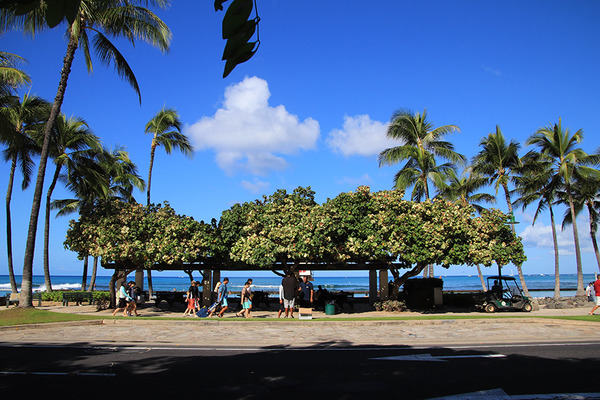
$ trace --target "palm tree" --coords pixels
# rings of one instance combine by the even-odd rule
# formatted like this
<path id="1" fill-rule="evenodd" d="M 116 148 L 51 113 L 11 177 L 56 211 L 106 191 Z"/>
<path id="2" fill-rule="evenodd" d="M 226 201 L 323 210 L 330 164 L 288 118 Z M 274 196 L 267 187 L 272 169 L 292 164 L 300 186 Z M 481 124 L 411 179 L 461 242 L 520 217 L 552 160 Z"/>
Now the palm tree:
<path id="1" fill-rule="evenodd" d="M 479 174 L 488 178 L 490 184 L 494 184 L 497 196 L 500 186 L 504 191 L 505 197 L 508 208 L 509 214 L 513 214 L 512 204 L 510 198 L 509 183 L 520 166 L 520 160 L 518 154 L 520 146 L 516 141 L 512 140 L 507 144 L 499 126 L 496 126 L 496 131 L 483 138 L 480 143 L 482 149 L 473 159 L 472 166 L 473 172 Z M 526 296 L 529 296 L 529 294 L 522 270 L 521 266 L 517 265 L 521 285 Z M 510 225 L 514 234 L 515 232 L 514 225 Z"/>
<path id="2" fill-rule="evenodd" d="M 521 205 L 523 210 L 533 203 L 538 202 L 532 223 L 534 225 L 540 213 L 547 208 L 550 215 L 554 251 L 555 277 L 554 299 L 560 298 L 560 278 L 558 241 L 554 214 L 552 206 L 556 201 L 558 193 L 562 185 L 560 180 L 552 168 L 552 160 L 534 151 L 530 151 L 526 155 L 522 157 L 522 168 L 519 169 L 519 174 L 514 177 L 516 187 L 515 192 L 520 196 L 514 203 L 514 205 Z"/>
<path id="3" fill-rule="evenodd" d="M 127 202 L 135 202 L 132 191 L 136 188 L 142 191 L 145 187 L 145 183 L 138 174 L 136 165 L 131 160 L 127 152 L 122 147 L 111 150 L 103 149 L 93 157 L 96 163 L 75 164 L 73 169 L 66 178 L 66 186 L 76 197 L 69 199 L 54 200 L 51 204 L 52 209 L 58 210 L 57 217 L 67 215 L 88 208 L 94 207 L 100 202 L 106 202 L 117 199 Z M 89 258 L 85 257 L 82 278 L 82 290 L 86 290 L 88 263 Z M 95 257 L 92 278 L 88 290 L 92 290 L 94 285 L 97 267 L 97 260 Z"/>
<path id="4" fill-rule="evenodd" d="M 35 242 L 50 140 L 50 134 L 59 115 L 66 89 L 68 79 L 75 53 L 78 48 L 82 48 L 88 71 L 92 70 L 90 39 L 88 32 L 93 35 L 93 47 L 101 62 L 105 64 L 113 63 L 117 71 L 134 89 L 141 100 L 140 89 L 134 74 L 125 59 L 108 37 L 123 38 L 133 43 L 139 38 L 164 51 L 168 51 L 171 33 L 166 24 L 144 5 L 164 7 L 168 5 L 168 0 L 107 0 L 103 1 L 81 0 L 75 17 L 69 24 L 67 31 L 68 42 L 57 92 L 45 130 L 32 206 L 24 260 L 22 290 L 19 307 L 32 307 L 32 273 Z M 0 24 L 2 28 L 12 28 L 23 29 L 32 34 L 46 26 L 46 2 L 40 2 L 38 7 L 20 16 L 13 7 L 2 10 Z"/>
<path id="5" fill-rule="evenodd" d="M 56 166 L 53 177 L 46 195 L 45 227 L 44 232 L 44 270 L 46 291 L 52 292 L 49 262 L 49 245 L 50 223 L 51 200 L 52 194 L 60 177 L 64 166 L 67 170 L 67 175 L 74 173 L 74 171 L 81 168 L 81 165 L 89 165 L 94 163 L 94 157 L 101 148 L 100 139 L 92 133 L 87 124 L 83 119 L 76 117 L 66 118 L 62 113 L 57 120 L 51 139 L 49 154 L 54 160 Z"/>
<path id="6" fill-rule="evenodd" d="M 33 156 L 39 153 L 39 146 L 32 137 L 32 132 L 39 128 L 42 123 L 48 118 L 50 106 L 45 100 L 34 96 L 24 95 L 22 100 L 12 95 L 5 103 L 5 107 L 0 109 L 0 117 L 8 124 L 2 125 L 9 129 L 0 129 L 0 141 L 7 147 L 3 152 L 4 160 L 11 163 L 6 197 L 7 243 L 8 269 L 12 292 L 17 294 L 17 286 L 14 273 L 12 246 L 11 202 L 16 169 L 19 168 L 23 177 L 21 188 L 26 189 L 29 185 L 32 172 L 34 168 Z"/>
<path id="7" fill-rule="evenodd" d="M 151 143 L 150 160 L 147 185 L 147 205 L 151 204 L 150 194 L 152 173 L 156 148 L 158 146 L 162 146 L 167 154 L 171 154 L 173 148 L 179 149 L 184 155 L 191 157 L 193 153 L 193 149 L 187 137 L 181 133 L 182 124 L 180 120 L 179 115 L 175 109 L 163 107 L 146 125 L 145 130 L 146 134 L 150 133 L 154 135 Z M 152 285 L 151 270 L 147 271 L 149 290 L 150 296 L 152 296 Z M 137 274 L 143 274 L 143 271 L 138 269 Z"/>
<path id="8" fill-rule="evenodd" d="M 590 234 L 598 266 L 600 270 L 600 252 L 597 241 L 596 236 L 600 219 L 600 181 L 600 170 L 596 176 L 586 177 L 578 176 L 575 181 L 572 187 L 573 191 L 575 214 L 579 215 L 584 208 L 587 208 L 589 218 L 590 230 Z M 566 212 L 563 221 L 563 227 L 572 223 L 572 217 L 570 212 Z"/>
<path id="9" fill-rule="evenodd" d="M 471 205 L 477 212 L 481 213 L 485 209 L 478 203 L 496 203 L 496 198 L 488 193 L 478 193 L 478 191 L 487 185 L 487 179 L 473 173 L 471 168 L 467 168 L 459 177 L 453 169 L 449 171 L 448 181 L 440 191 L 437 196 L 441 198 L 453 201 L 459 201 L 465 204 Z M 487 290 L 480 266 L 476 265 L 478 273 L 484 292 Z"/>
<path id="10" fill-rule="evenodd" d="M 428 120 L 426 111 L 413 113 L 408 110 L 396 110 L 392 116 L 390 125 L 387 131 L 387 137 L 399 140 L 401 145 L 383 150 L 379 155 L 379 166 L 392 165 L 406 161 L 404 167 L 396 174 L 394 179 L 395 187 L 403 190 L 412 185 L 414 187 L 412 197 L 414 201 L 426 200 L 430 199 L 429 183 L 430 179 L 436 187 L 441 187 L 449 170 L 453 169 L 456 164 L 464 165 L 467 160 L 464 156 L 454 151 L 454 147 L 452 143 L 442 140 L 443 136 L 455 132 L 459 132 L 459 128 L 453 125 L 445 125 L 437 128 Z M 437 166 L 436 157 L 448 162 Z M 429 276 L 433 278 L 433 265 L 429 265 Z"/>
<path id="11" fill-rule="evenodd" d="M 2 51 L 0 51 L 0 97 L 4 98 L 4 97 L 12 95 L 14 90 L 22 86 L 30 83 L 31 81 L 30 77 L 23 71 L 18 68 L 18 64 L 25 62 L 23 58 L 15 54 Z"/>
<path id="12" fill-rule="evenodd" d="M 153 134 L 151 145 L 149 170 L 147 184 L 147 204 L 150 205 L 150 196 L 152 172 L 156 148 L 161 145 L 167 154 L 171 154 L 173 149 L 179 149 L 185 156 L 192 156 L 193 152 L 193 148 L 188 139 L 185 135 L 181 133 L 182 124 L 177 111 L 171 108 L 163 108 L 146 124 L 145 131 L 146 134 L 150 133 Z"/>
<path id="13" fill-rule="evenodd" d="M 561 118 L 557 124 L 549 124 L 548 126 L 540 128 L 532 135 L 527 139 L 527 144 L 536 146 L 538 150 L 543 156 L 548 157 L 552 160 L 554 172 L 564 186 L 566 201 L 569 206 L 572 221 L 577 268 L 577 296 L 584 296 L 583 275 L 579 239 L 576 218 L 574 195 L 572 188 L 574 181 L 574 177 L 578 174 L 582 176 L 592 176 L 594 169 L 586 166 L 597 162 L 597 156 L 590 156 L 577 146 L 583 139 L 583 131 L 580 129 L 571 136 L 570 129 L 562 129 Z"/>

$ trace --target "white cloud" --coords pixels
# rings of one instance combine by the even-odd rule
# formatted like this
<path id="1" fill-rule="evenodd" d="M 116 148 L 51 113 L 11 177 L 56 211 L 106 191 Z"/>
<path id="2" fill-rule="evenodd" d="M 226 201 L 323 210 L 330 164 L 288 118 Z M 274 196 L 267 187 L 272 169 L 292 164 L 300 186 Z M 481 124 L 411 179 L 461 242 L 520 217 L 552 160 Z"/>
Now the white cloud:
<path id="1" fill-rule="evenodd" d="M 543 247 L 553 249 L 552 229 L 550 225 L 546 225 L 540 222 L 536 222 L 536 224 L 527 226 L 520 235 L 522 237 L 524 245 L 530 247 Z M 565 255 L 574 254 L 574 242 L 572 226 L 567 226 L 563 231 L 559 224 L 556 228 L 557 232 L 557 238 L 560 255 Z M 590 237 L 589 226 L 589 221 L 585 219 L 579 220 L 577 220 L 580 248 L 585 253 L 593 251 Z"/>
<path id="2" fill-rule="evenodd" d="M 361 176 L 357 178 L 345 177 L 338 181 L 339 184 L 349 184 L 355 186 L 362 186 L 360 185 L 368 186 L 372 183 L 372 179 L 368 173 L 366 173 Z"/>
<path id="3" fill-rule="evenodd" d="M 482 65 L 482 69 L 486 72 L 499 77 L 499 76 L 503 75 L 502 74 L 501 70 L 491 67 L 487 65 Z"/>
<path id="4" fill-rule="evenodd" d="M 336 129 L 331 131 L 328 136 L 327 143 L 330 148 L 341 153 L 346 156 L 354 155 L 369 156 L 376 155 L 387 148 L 400 145 L 399 142 L 389 139 L 386 135 L 388 124 L 371 120 L 368 115 L 360 115 L 355 117 L 347 116 L 344 119 L 343 129 Z"/>
<path id="5" fill-rule="evenodd" d="M 253 193 L 263 193 L 270 187 L 270 183 L 269 182 L 261 181 L 256 179 L 252 182 L 251 182 L 247 180 L 242 180 L 241 182 L 241 186 Z"/>
<path id="6" fill-rule="evenodd" d="M 297 116 L 289 113 L 282 104 L 273 108 L 268 102 L 271 95 L 266 81 L 257 77 L 250 77 L 237 84 L 226 87 L 223 105 L 212 117 L 204 117 L 186 128 L 186 132 L 198 150 L 212 149 L 216 154 L 216 160 L 220 168 L 231 174 L 241 170 L 256 175 L 263 175 L 273 170 L 281 170 L 287 167 L 287 162 L 283 156 L 313 148 L 320 135 L 319 123 L 310 117 L 301 122 Z"/>

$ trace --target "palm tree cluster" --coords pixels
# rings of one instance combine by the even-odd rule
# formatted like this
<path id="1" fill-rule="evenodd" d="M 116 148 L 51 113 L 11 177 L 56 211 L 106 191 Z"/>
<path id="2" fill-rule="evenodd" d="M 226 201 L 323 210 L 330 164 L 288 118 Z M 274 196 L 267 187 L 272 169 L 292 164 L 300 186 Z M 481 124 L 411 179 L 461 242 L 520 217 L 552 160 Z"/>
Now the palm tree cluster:
<path id="1" fill-rule="evenodd" d="M 533 224 L 543 210 L 548 209 L 552 227 L 555 257 L 555 298 L 560 296 L 558 243 L 553 206 L 565 205 L 567 209 L 561 226 L 572 225 L 574 238 L 577 269 L 577 296 L 584 296 L 582 262 L 576 217 L 585 208 L 589 213 L 592 241 L 600 270 L 600 254 L 595 236 L 600 215 L 600 172 L 597 168 L 600 162 L 600 151 L 589 154 L 579 147 L 583 139 L 583 131 L 579 130 L 572 134 L 568 128 L 564 129 L 561 122 L 541 127 L 527 139 L 526 145 L 533 148 L 520 157 L 520 144 L 514 140 L 507 142 L 499 126 L 480 141 L 480 150 L 472 159 L 470 165 L 466 165 L 466 157 L 456 152 L 452 143 L 442 140 L 445 135 L 460 131 L 455 125 L 447 125 L 436 128 L 427 118 L 427 113 L 399 110 L 393 114 L 387 133 L 388 137 L 399 140 L 401 145 L 383 150 L 379 156 L 380 166 L 404 163 L 394 178 L 395 187 L 403 190 L 412 187 L 411 198 L 415 201 L 430 200 L 430 184 L 436 191 L 435 196 L 471 204 L 477 212 L 482 210 L 481 203 L 494 203 L 501 187 L 505 199 L 509 216 L 513 216 L 513 206 L 520 206 L 524 209 L 532 205 L 536 205 Z M 521 266 L 516 265 L 525 294 L 529 295 Z M 495 196 L 481 191 L 491 186 L 495 189 Z M 432 266 L 429 270 L 429 276 L 433 277 Z M 514 232 L 514 221 L 509 221 Z M 478 271 L 485 289 L 479 266 Z M 457 172 L 462 167 L 461 175 Z"/>
<path id="2" fill-rule="evenodd" d="M 68 42 L 57 93 L 53 103 L 34 96 L 17 97 L 18 90 L 31 83 L 30 77 L 18 67 L 24 60 L 17 55 L 0 51 L 0 142 L 5 146 L 4 159 L 12 164 L 6 200 L 8 265 L 12 291 L 17 293 L 17 284 L 14 277 L 11 231 L 10 204 L 15 172 L 19 169 L 23 177 L 22 190 L 28 188 L 35 165 L 34 158 L 39 157 L 38 168 L 23 267 L 20 307 L 32 307 L 31 291 L 33 259 L 38 219 L 48 158 L 54 161 L 54 173 L 46 195 L 44 238 L 44 270 L 47 290 L 51 291 L 48 242 L 49 244 L 50 210 L 58 210 L 58 215 L 66 215 L 99 202 L 116 198 L 132 203 L 134 189 L 144 190 L 145 184 L 125 149 L 106 149 L 84 119 L 77 117 L 67 118 L 61 111 L 74 56 L 78 49 L 82 50 L 88 71 L 92 71 L 92 51 L 103 64 L 113 64 L 117 73 L 130 84 L 141 100 L 140 88 L 133 72 L 126 60 L 111 39 L 123 38 L 133 44 L 140 39 L 165 52 L 169 49 L 171 32 L 165 23 L 147 7 L 167 8 L 169 4 L 168 0 L 108 0 L 104 1 L 80 0 L 74 18 L 68 19 L 66 33 Z M 17 2 L 6 2 L 0 10 L 0 32 L 9 29 L 17 29 L 33 35 L 39 31 L 58 25 L 49 21 L 59 5 L 41 1 L 29 7 L 21 8 Z M 173 110 L 168 110 L 170 125 L 151 121 L 145 131 L 155 133 L 152 150 L 158 145 L 163 145 L 169 154 L 174 147 L 188 154 L 192 153 L 189 141 L 180 131 L 179 115 Z M 53 191 L 60 181 L 73 195 L 72 199 L 52 200 Z M 87 260 L 84 259 L 83 290 L 86 286 Z M 171 128 L 164 138 L 160 135 Z"/>

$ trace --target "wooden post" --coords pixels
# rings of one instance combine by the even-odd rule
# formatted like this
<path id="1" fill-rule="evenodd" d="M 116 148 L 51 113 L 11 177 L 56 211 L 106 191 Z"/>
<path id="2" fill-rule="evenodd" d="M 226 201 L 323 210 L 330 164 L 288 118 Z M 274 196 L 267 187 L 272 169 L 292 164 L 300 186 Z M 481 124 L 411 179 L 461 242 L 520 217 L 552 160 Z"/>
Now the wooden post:
<path id="1" fill-rule="evenodd" d="M 377 300 L 378 296 L 377 289 L 377 271 L 375 270 L 369 270 L 369 304 L 373 305 Z"/>
<path id="2" fill-rule="evenodd" d="M 213 270 L 212 277 L 211 288 L 211 292 L 213 291 L 216 284 L 218 282 L 221 280 L 221 271 L 219 270 Z M 216 296 L 215 294 L 212 298 L 211 303 L 212 305 L 212 302 L 216 301 Z"/>
<path id="3" fill-rule="evenodd" d="M 386 269 L 382 269 L 379 273 L 379 299 L 383 301 L 383 300 L 387 300 L 389 295 L 388 290 L 388 270 Z"/>
<path id="4" fill-rule="evenodd" d="M 211 303 L 211 294 L 212 290 L 211 287 L 210 270 L 204 270 L 202 276 L 203 276 L 202 297 L 202 306 L 210 307 Z"/>
<path id="5" fill-rule="evenodd" d="M 142 290 L 144 290 L 144 269 L 137 269 L 135 273 L 135 284 Z M 141 300 L 140 298 L 141 303 L 145 303 L 145 299 L 144 296 L 141 296 Z"/>

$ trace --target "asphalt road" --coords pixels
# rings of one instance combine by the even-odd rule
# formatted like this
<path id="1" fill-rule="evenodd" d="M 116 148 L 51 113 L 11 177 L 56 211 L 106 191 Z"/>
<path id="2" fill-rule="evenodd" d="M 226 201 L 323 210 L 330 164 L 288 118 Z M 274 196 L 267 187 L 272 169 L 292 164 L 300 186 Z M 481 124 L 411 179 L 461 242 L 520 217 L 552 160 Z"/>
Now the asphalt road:
<path id="1" fill-rule="evenodd" d="M 497 345 L 473 344 L 450 346 L 348 346 L 268 347 L 231 346 L 225 347 L 134 345 L 121 346 L 28 344 L 0 343 L 0 392 L 4 398 L 10 396 L 58 394 L 63 398 L 142 398 L 283 399 L 373 399 L 377 398 L 428 399 L 487 390 L 490 398 L 541 398 L 540 394 L 600 392 L 597 375 L 600 370 L 600 340 L 579 343 L 569 342 L 506 344 Z M 600 398 L 599 394 L 588 396 L 580 398 Z M 482 398 L 464 395 L 458 398 Z"/>

